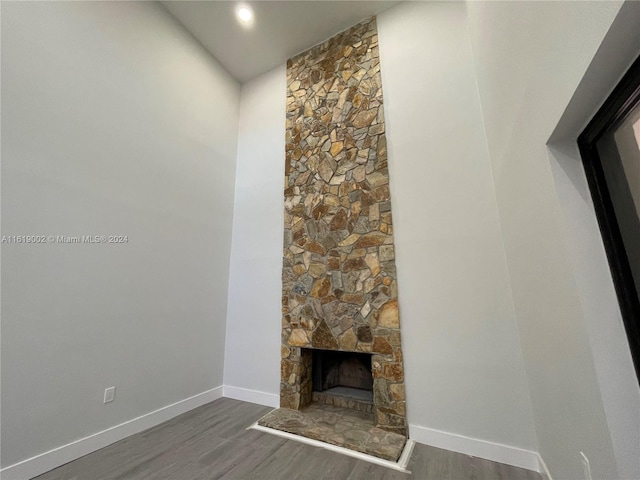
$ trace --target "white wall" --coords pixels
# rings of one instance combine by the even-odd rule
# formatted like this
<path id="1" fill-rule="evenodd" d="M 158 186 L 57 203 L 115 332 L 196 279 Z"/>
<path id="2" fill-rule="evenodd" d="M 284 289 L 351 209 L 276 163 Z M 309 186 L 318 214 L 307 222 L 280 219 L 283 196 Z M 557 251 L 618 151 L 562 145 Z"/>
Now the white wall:
<path id="1" fill-rule="evenodd" d="M 493 442 L 514 447 L 515 456 L 497 459 L 526 463 L 531 456 L 516 449 L 537 450 L 507 272 L 467 29 L 464 3 L 405 3 L 378 16 L 393 209 L 409 416 L 413 436 L 434 444 L 454 438 L 450 434 L 466 436 L 483 442 Z M 225 365 L 225 392 L 237 397 L 276 405 L 279 388 L 281 270 L 285 108 L 285 70 L 283 66 L 244 85 L 242 93 Z"/>
<path id="2" fill-rule="evenodd" d="M 243 85 L 241 98 L 231 264 L 230 269 L 224 381 L 226 396 L 277 406 L 279 402 L 281 311 L 282 284 L 281 277 L 282 263 L 284 191 L 286 78 L 285 66 L 283 65 Z"/>
<path id="3" fill-rule="evenodd" d="M 489 159 L 484 133 L 464 3 L 450 2 L 406 2 L 378 16 L 381 63 L 389 155 L 389 163 L 406 376 L 409 423 L 415 425 L 529 450 L 537 450 L 526 379 L 520 349 Z M 424 436 L 426 441 L 437 441 L 437 433 L 414 429 L 415 436 Z"/>
<path id="4" fill-rule="evenodd" d="M 620 13 L 626 22 L 635 23 L 624 32 L 611 27 L 620 10 L 621 2 L 473 2 L 468 4 L 471 35 L 498 203 L 540 452 L 554 478 L 584 478 L 580 456 L 582 450 L 590 460 L 593 478 L 639 478 L 639 394 L 604 255 L 582 169 L 575 147 L 576 136 L 588 121 L 615 82 L 620 66 L 604 85 L 600 83 L 635 41 L 637 45 L 640 16 L 637 9 Z M 608 38 L 616 38 L 598 64 L 591 63 Z M 550 151 L 546 146 L 554 129 L 559 136 Z M 583 76 L 592 66 L 600 78 Z"/>
<path id="5" fill-rule="evenodd" d="M 222 385 L 228 270 L 231 235 L 239 95 L 240 87 L 158 4 L 125 2 L 2 2 L 2 235 L 128 235 L 128 243 L 120 245 L 2 245 L 2 466 L 6 466 Z M 115 402 L 103 406 L 103 390 L 115 384 L 117 390 Z"/>

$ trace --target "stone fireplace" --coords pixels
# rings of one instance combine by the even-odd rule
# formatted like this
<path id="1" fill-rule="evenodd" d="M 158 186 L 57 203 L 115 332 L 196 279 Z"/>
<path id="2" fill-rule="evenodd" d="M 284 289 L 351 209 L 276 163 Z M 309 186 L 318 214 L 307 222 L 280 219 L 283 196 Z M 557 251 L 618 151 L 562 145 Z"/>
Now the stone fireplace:
<path id="1" fill-rule="evenodd" d="M 376 21 L 372 18 L 287 61 L 287 95 L 284 236 L 282 314 L 281 408 L 302 410 L 313 401 L 371 411 L 379 428 L 406 435 L 406 411 L 392 216 Z"/>

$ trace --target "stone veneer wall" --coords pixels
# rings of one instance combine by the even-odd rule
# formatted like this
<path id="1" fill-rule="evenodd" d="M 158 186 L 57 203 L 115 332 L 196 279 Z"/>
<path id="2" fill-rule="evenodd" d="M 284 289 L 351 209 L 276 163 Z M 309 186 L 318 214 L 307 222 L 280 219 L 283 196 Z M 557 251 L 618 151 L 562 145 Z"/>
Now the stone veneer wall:
<path id="1" fill-rule="evenodd" d="M 406 435 L 406 414 L 395 261 L 381 80 L 376 20 L 372 18 L 287 61 L 287 97 L 285 191 L 282 328 L 281 407 L 299 409 L 311 402 L 311 348 L 372 353 L 374 406 L 377 426 Z"/>

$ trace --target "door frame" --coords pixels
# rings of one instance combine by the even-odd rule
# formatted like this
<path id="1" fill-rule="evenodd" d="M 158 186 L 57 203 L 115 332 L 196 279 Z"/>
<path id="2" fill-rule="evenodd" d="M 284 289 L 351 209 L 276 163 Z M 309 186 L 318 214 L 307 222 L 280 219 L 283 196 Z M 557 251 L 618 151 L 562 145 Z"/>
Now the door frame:
<path id="1" fill-rule="evenodd" d="M 629 344 L 638 382 L 640 383 L 640 302 L 625 249 L 602 166 L 601 159 L 596 146 L 603 134 L 621 122 L 640 101 L 640 57 L 638 57 L 578 138 L 578 144 L 599 227 L 602 237 Z"/>

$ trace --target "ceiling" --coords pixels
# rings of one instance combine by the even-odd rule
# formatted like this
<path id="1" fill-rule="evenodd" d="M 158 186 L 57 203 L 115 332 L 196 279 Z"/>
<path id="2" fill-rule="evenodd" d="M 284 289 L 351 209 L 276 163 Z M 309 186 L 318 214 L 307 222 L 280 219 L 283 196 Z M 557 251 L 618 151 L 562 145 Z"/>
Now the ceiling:
<path id="1" fill-rule="evenodd" d="M 288 58 L 309 48 L 364 19 L 377 14 L 397 4 L 399 0 L 385 1 L 312 1 L 308 0 L 292 1 L 243 1 L 254 9 L 255 23 L 251 28 L 242 27 L 235 19 L 235 8 L 238 2 L 230 1 L 173 1 L 161 2 L 172 15 L 240 82 L 245 82 L 285 62 Z"/>

